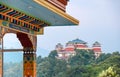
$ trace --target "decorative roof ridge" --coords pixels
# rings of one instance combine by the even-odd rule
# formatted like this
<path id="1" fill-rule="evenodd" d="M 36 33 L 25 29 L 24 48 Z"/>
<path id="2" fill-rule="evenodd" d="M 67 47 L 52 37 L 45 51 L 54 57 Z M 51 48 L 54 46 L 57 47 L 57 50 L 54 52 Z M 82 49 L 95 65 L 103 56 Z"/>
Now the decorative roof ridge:
<path id="1" fill-rule="evenodd" d="M 76 40 L 72 40 L 72 42 L 76 43 L 80 43 L 84 44 L 88 43 L 84 41 L 79 39 L 79 38 L 74 39 Z"/>

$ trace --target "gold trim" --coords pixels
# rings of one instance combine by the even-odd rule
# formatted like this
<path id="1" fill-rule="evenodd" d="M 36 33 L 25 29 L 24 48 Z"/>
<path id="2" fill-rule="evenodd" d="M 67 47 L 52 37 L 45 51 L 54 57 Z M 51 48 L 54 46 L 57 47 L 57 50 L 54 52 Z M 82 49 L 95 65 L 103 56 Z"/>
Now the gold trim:
<path id="1" fill-rule="evenodd" d="M 16 33 L 19 32 L 24 33 L 30 35 L 36 36 L 37 34 L 37 32 L 34 33 L 36 34 L 33 34 L 25 32 L 15 29 L 11 28 L 7 25 L 9 25 L 9 21 L 6 26 L 3 26 L 2 23 L 4 20 L 0 20 L 0 26 L 1 26 L 10 30 L 12 30 L 16 32 Z M 42 36 L 42 31 L 41 34 Z M 7 22 L 7 21 L 6 20 L 6 22 Z"/>
<path id="2" fill-rule="evenodd" d="M 79 21 L 71 16 L 62 11 L 48 2 L 44 0 L 34 0 L 35 2 L 43 6 L 52 11 L 65 18 L 69 20 L 75 24 L 78 25 L 79 23 Z"/>
<path id="3" fill-rule="evenodd" d="M 40 28 L 40 32 L 36 32 L 38 36 L 39 35 L 43 35 L 44 33 L 44 28 Z"/>

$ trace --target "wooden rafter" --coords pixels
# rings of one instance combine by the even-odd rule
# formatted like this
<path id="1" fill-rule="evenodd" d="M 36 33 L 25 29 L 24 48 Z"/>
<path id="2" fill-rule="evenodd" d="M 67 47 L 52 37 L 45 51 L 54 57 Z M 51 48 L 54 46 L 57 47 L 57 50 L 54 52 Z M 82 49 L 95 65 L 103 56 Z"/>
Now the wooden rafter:
<path id="1" fill-rule="evenodd" d="M 32 17 L 17 11 L 7 7 L 1 4 L 0 5 L 0 10 L 2 14 L 7 15 L 13 17 L 18 19 L 16 20 L 24 21 L 34 25 L 37 27 L 39 26 L 39 28 L 41 24 L 44 24 L 49 25 L 49 24 L 45 22 Z"/>
<path id="2" fill-rule="evenodd" d="M 3 15 L 4 18 L 3 19 L 7 20 L 18 25 L 22 25 L 20 26 L 24 25 L 22 26 L 33 30 L 38 32 L 41 27 L 45 27 L 43 26 L 45 23 L 45 26 L 49 25 L 49 24 L 43 21 L 39 20 L 35 18 L 25 14 L 15 10 L 7 7 L 7 6 L 0 4 L 0 12 L 1 10 L 0 14 Z"/>

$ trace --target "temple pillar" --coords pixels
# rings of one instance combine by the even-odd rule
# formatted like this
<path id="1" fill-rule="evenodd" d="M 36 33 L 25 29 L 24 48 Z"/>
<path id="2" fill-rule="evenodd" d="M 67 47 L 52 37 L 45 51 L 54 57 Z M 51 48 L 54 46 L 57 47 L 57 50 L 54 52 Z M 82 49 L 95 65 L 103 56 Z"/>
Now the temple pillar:
<path id="1" fill-rule="evenodd" d="M 17 33 L 17 37 L 20 41 L 23 47 L 23 77 L 36 77 L 36 48 L 37 44 L 36 46 L 37 42 L 37 37 L 33 35 L 26 34 L 22 33 Z"/>
<path id="2" fill-rule="evenodd" d="M 3 77 L 3 39 L 4 38 L 0 37 L 0 77 Z"/>
<path id="3" fill-rule="evenodd" d="M 23 72 L 24 70 L 23 74 L 24 76 L 22 77 L 36 77 L 36 52 L 33 48 L 27 47 L 28 48 L 24 48 L 23 59 Z"/>
<path id="4" fill-rule="evenodd" d="M 3 37 L 4 35 L 7 31 L 7 29 L 6 29 L 1 26 L 0 27 L 0 77 L 3 77 Z"/>

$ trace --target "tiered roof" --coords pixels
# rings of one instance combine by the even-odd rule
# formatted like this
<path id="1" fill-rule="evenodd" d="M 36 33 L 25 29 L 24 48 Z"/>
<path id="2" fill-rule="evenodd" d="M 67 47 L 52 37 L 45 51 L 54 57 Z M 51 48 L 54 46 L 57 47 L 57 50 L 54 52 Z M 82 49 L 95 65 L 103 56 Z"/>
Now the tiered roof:
<path id="1" fill-rule="evenodd" d="M 100 43 L 96 41 L 93 45 L 93 47 L 101 47 L 101 44 Z"/>
<path id="2" fill-rule="evenodd" d="M 56 46 L 56 48 L 59 47 L 63 48 L 63 45 L 60 43 L 59 42 Z"/>
<path id="3" fill-rule="evenodd" d="M 76 44 L 78 43 L 81 44 L 86 44 L 86 42 L 77 38 L 77 39 L 71 41 Z"/>

